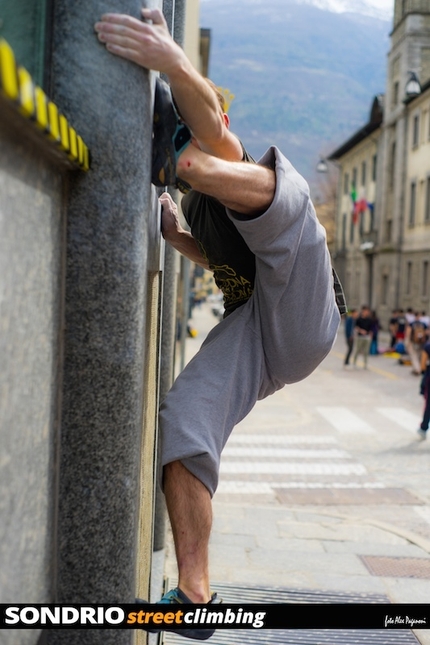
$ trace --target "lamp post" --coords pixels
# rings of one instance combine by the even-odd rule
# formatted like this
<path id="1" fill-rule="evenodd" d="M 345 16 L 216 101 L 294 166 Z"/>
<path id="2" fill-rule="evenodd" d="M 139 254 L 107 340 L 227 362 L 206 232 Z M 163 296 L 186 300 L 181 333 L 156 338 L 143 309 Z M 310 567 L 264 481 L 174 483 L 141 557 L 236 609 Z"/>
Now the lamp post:
<path id="1" fill-rule="evenodd" d="M 320 173 L 327 173 L 328 171 L 328 165 L 325 159 L 323 158 L 321 158 L 318 163 L 316 167 L 317 172 Z"/>
<path id="2" fill-rule="evenodd" d="M 421 92 L 421 86 L 418 78 L 415 72 L 411 71 L 408 72 L 409 78 L 406 84 L 405 88 L 405 92 L 406 98 L 411 98 L 420 94 Z"/>

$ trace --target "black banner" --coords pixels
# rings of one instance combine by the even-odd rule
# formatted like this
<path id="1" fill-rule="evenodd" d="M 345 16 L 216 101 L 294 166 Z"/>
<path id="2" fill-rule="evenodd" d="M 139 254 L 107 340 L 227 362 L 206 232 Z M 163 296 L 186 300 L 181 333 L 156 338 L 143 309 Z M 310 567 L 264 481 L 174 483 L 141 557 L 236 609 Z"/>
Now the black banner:
<path id="1" fill-rule="evenodd" d="M 271 629 L 430 629 L 430 604 L 245 604 L 193 605 L 135 604 L 107 605 L 81 604 L 27 604 L 0 604 L 1 627 L 14 629 L 41 628 L 85 628 L 140 629 L 162 631 L 178 631 L 186 629 Z"/>

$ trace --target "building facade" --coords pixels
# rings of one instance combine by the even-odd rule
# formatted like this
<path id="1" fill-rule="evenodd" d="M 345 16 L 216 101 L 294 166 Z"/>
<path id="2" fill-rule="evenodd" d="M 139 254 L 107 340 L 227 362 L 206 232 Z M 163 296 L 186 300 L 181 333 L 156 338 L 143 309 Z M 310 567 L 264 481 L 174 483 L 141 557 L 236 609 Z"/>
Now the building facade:
<path id="1" fill-rule="evenodd" d="M 376 309 L 385 327 L 393 309 L 411 307 L 420 311 L 429 309 L 430 290 L 427 275 L 430 250 L 430 239 L 426 233 L 426 211 L 428 207 L 427 180 L 430 169 L 430 134 L 429 113 L 430 91 L 430 4 L 424 0 L 396 0 L 390 50 L 388 56 L 386 91 L 384 96 L 374 97 L 369 122 L 330 155 L 330 159 L 339 165 L 340 177 L 336 218 L 336 241 L 333 259 L 343 281 L 350 308 L 366 303 Z M 420 83 L 420 87 L 411 87 L 412 72 Z"/>

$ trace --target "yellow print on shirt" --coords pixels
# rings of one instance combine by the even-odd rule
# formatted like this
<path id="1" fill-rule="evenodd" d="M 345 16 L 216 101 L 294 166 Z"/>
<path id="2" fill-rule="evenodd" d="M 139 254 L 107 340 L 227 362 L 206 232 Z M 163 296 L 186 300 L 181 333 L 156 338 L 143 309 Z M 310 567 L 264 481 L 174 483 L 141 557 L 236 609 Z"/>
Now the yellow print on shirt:
<path id="1" fill-rule="evenodd" d="M 210 265 L 209 267 L 214 273 L 214 278 L 217 285 L 223 293 L 227 304 L 232 304 L 244 300 L 248 300 L 252 294 L 253 290 L 252 285 L 249 280 L 248 280 L 242 276 L 238 276 L 235 270 L 227 265 L 223 265 L 219 266 L 215 265 Z"/>

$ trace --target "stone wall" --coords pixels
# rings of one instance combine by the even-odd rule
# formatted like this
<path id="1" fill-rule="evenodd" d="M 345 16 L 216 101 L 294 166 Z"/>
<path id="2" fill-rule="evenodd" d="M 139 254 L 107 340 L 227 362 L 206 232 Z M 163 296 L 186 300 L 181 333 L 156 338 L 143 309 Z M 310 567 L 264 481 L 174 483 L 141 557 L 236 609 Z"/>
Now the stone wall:
<path id="1" fill-rule="evenodd" d="M 6 122 L 0 129 L 0 338 L 2 358 L 0 412 L 0 598 L 4 603 L 116 603 L 133 602 L 137 592 L 144 594 L 149 588 L 153 539 L 154 474 L 160 367 L 165 374 L 165 390 L 171 381 L 175 314 L 174 310 L 176 263 L 169 253 L 165 275 L 157 193 L 150 183 L 152 117 L 154 77 L 148 72 L 110 54 L 96 39 L 92 26 L 107 9 L 103 0 L 53 3 L 50 97 L 81 136 L 92 154 L 90 171 L 72 170 L 43 151 L 53 143 L 43 142 Z M 134 639 L 131 630 L 69 630 L 47 631 L 4 632 L 1 645 L 48 643 L 127 645 Z M 139 16 L 141 3 L 134 0 L 113 0 L 108 9 Z M 164 306 L 169 322 L 162 331 L 161 306 L 164 285 Z M 178 3 L 176 14 L 183 22 L 183 3 Z M 163 532 L 160 528 L 157 549 L 162 546 Z"/>
<path id="2" fill-rule="evenodd" d="M 63 310 L 63 284 L 64 192 L 65 179 L 35 145 L 27 141 L 18 142 L 20 133 L 5 117 L 0 105 L 0 284 L 0 466 L 0 602 L 34 603 L 51 601 L 54 593 L 54 532 L 56 501 L 56 448 L 59 436 L 59 408 L 61 392 L 61 337 Z M 4 632 L 0 639 L 3 645 L 35 643 L 38 637 L 33 630 L 24 630 L 18 634 L 13 631 Z"/>

